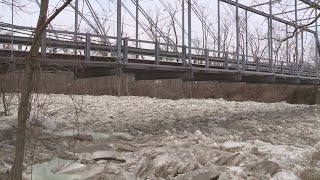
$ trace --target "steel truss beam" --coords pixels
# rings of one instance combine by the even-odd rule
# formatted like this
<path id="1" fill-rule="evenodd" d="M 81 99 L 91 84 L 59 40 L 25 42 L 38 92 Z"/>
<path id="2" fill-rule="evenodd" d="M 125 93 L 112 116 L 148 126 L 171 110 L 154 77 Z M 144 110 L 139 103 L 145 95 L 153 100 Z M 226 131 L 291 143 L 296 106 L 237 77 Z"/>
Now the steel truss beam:
<path id="1" fill-rule="evenodd" d="M 246 6 L 242 4 L 238 4 L 239 8 L 243 9 L 248 11 L 262 16 L 267 18 L 271 18 L 276 21 L 289 25 L 293 27 L 297 26 L 295 24 L 291 22 L 275 16 L 273 15 L 268 14 L 250 7 Z M 237 3 L 231 0 L 221 0 L 219 1 L 224 2 L 231 5 L 236 6 L 237 6 Z M 312 30 L 311 30 L 307 28 L 307 29 L 304 30 L 314 34 L 316 32 Z"/>

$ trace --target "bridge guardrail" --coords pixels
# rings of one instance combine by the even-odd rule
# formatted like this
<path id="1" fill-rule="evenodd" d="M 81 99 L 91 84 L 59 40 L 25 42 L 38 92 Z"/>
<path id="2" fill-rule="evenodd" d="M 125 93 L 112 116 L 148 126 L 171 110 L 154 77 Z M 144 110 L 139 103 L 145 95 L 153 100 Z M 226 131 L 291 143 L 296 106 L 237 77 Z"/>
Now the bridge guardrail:
<path id="1" fill-rule="evenodd" d="M 116 37 L 108 36 L 107 37 L 110 41 L 110 45 L 107 45 L 103 40 L 104 36 L 87 33 L 77 33 L 59 30 L 51 30 L 47 29 L 44 34 L 44 37 L 41 46 L 41 55 L 45 57 L 49 48 L 52 53 L 70 53 L 71 51 L 78 52 L 85 55 L 85 60 L 89 62 L 92 55 L 98 56 L 115 58 L 117 56 L 112 52 L 116 52 Z M 193 61 L 191 65 L 207 68 L 237 69 L 244 71 L 269 72 L 269 59 L 262 57 L 247 56 L 240 54 L 239 61 L 241 67 L 237 67 L 237 63 L 236 59 L 237 54 L 233 52 L 223 52 L 210 49 L 205 49 L 196 47 L 192 47 L 191 49 L 193 53 L 191 56 Z M 170 47 L 165 43 L 143 40 L 137 40 L 123 37 L 121 50 L 123 62 L 126 63 L 130 59 L 139 55 L 141 60 L 144 58 L 150 58 L 156 65 L 166 61 L 173 62 L 186 66 L 187 48 L 179 45 Z M 296 69 L 297 66 L 292 62 L 278 61 L 273 63 L 273 73 L 280 74 L 287 74 L 301 76 L 318 77 L 317 69 L 309 64 L 304 64 Z M 14 37 L 15 46 L 18 46 L 17 50 L 22 50 L 24 45 L 26 50 L 30 44 L 34 28 L 5 24 L 7 23 L 0 23 L 0 28 L 5 31 L 11 32 L 11 27 L 13 27 L 15 35 L 20 35 Z M 5 43 L 10 44 L 11 40 L 11 35 L 0 35 L 0 43 Z M 133 47 L 134 43 L 139 43 L 142 47 L 140 48 Z M 57 40 L 55 34 L 59 33 L 59 40 Z"/>

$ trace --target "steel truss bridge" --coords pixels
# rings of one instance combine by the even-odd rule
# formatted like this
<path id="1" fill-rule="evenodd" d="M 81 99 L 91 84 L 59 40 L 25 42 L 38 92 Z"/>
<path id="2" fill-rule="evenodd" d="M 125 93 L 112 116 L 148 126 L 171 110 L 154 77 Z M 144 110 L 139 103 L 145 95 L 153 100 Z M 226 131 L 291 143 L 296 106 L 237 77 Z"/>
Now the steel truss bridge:
<path id="1" fill-rule="evenodd" d="M 303 59 L 291 61 L 287 45 L 286 58 L 278 60 L 274 59 L 273 35 L 272 26 L 274 22 L 282 23 L 287 27 L 299 28 L 297 15 L 295 21 L 288 21 L 273 14 L 271 0 L 266 2 L 269 7 L 269 13 L 257 10 L 254 6 L 248 6 L 241 4 L 237 1 L 225 0 L 215 0 L 218 4 L 218 32 L 216 33 L 207 28 L 208 32 L 217 39 L 217 49 L 193 47 L 192 40 L 192 18 L 199 18 L 205 24 L 205 19 L 191 14 L 197 11 L 192 0 L 182 1 L 182 8 L 188 12 L 186 18 L 183 10 L 182 17 L 182 44 L 177 44 L 172 40 L 164 35 L 139 4 L 139 0 L 131 0 L 136 7 L 136 15 L 130 14 L 135 18 L 136 26 L 136 38 L 123 37 L 121 32 L 122 24 L 121 14 L 123 9 L 129 10 L 121 0 L 117 0 L 117 27 L 116 36 L 109 36 L 98 26 L 89 25 L 94 28 L 96 33 L 81 33 L 76 27 L 74 31 L 63 31 L 49 28 L 42 34 L 41 49 L 38 60 L 42 70 L 49 72 L 66 71 L 73 72 L 77 78 L 85 78 L 118 75 L 125 73 L 135 74 L 136 80 L 171 79 L 179 79 L 197 81 L 209 81 L 214 80 L 234 82 L 263 83 L 271 83 L 313 85 L 319 85 L 319 43 L 317 31 L 317 21 L 303 28 L 303 31 L 312 34 L 316 47 L 314 53 L 315 61 L 311 62 Z M 0 22 L 0 72 L 4 73 L 10 70 L 23 71 L 26 57 L 32 41 L 34 28 L 25 26 L 21 26 Z M 245 53 L 240 53 L 240 25 L 239 10 L 245 11 L 246 17 L 248 12 L 255 14 L 268 19 L 268 58 L 253 56 L 248 53 L 248 43 L 245 44 Z M 236 51 L 222 50 L 220 7 L 220 3 L 225 3 L 234 7 L 236 16 Z M 139 39 L 138 25 L 142 27 L 139 15 L 143 14 L 163 40 L 159 41 L 157 37 L 152 40 L 145 40 Z M 78 0 L 76 0 L 75 5 L 71 5 L 75 12 L 75 28 L 78 23 L 78 16 L 84 16 L 78 10 Z M 300 1 L 316 11 L 314 19 L 317 15 L 317 11 L 320 6 L 311 1 Z M 299 47 L 297 33 L 292 36 L 295 41 L 295 54 L 299 54 L 298 47 L 303 52 L 304 48 Z M 297 0 L 295 0 L 295 15 L 299 10 L 297 6 Z M 247 43 L 249 36 L 246 31 L 245 36 Z M 185 18 L 188 24 L 185 30 Z M 314 30 L 308 26 L 314 25 Z M 101 25 L 97 19 L 96 23 Z M 188 41 L 187 46 L 184 41 Z M 245 22 L 247 31 L 247 22 Z"/>

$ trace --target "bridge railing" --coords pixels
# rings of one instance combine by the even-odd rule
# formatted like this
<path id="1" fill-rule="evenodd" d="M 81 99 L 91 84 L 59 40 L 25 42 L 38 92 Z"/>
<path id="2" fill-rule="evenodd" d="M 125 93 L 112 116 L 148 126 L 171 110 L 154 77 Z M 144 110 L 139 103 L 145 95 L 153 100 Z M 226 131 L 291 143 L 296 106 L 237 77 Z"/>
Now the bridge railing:
<path id="1" fill-rule="evenodd" d="M 192 62 L 188 61 L 188 47 L 179 45 L 173 46 L 165 43 L 143 40 L 139 40 L 127 38 L 123 38 L 121 48 L 121 58 L 124 63 L 130 62 L 137 63 L 144 63 L 165 64 L 168 62 L 177 66 L 187 66 L 188 64 L 196 67 L 248 71 L 263 72 L 279 74 L 284 74 L 298 76 L 317 77 L 317 70 L 314 65 L 307 62 L 298 65 L 295 63 L 284 61 L 273 61 L 273 71 L 270 72 L 269 62 L 268 58 L 249 56 L 242 54 L 239 55 L 239 64 L 237 61 L 237 54 L 233 52 L 226 52 L 209 49 L 205 49 L 197 47 L 191 47 L 191 52 Z M 88 61 L 116 61 L 116 56 L 117 48 L 116 37 L 99 35 L 88 33 L 77 33 L 59 30 L 51 30 L 47 29 L 42 36 L 41 48 L 40 52 L 43 58 L 50 54 L 55 54 L 70 55 L 70 57 L 74 55 L 84 57 L 83 60 Z M 12 26 L 5 23 L 0 23 L 0 28 L 4 34 L 0 36 L 0 43 L 10 45 L 12 40 L 11 33 L 11 26 L 14 30 L 13 33 L 14 49 L 20 51 L 29 50 L 31 44 L 34 28 L 19 26 Z M 135 46 L 138 42 L 138 48 Z"/>

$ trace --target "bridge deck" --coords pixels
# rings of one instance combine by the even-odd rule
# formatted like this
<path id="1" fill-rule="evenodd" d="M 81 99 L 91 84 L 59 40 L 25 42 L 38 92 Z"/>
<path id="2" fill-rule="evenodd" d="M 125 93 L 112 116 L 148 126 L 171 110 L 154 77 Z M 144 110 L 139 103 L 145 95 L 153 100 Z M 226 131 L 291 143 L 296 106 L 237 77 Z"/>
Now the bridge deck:
<path id="1" fill-rule="evenodd" d="M 194 64 L 191 68 L 187 66 L 182 66 L 181 62 L 169 62 L 162 61 L 157 64 L 153 61 L 133 58 L 128 59 L 128 62 L 124 63 L 119 63 L 113 60 L 115 58 L 107 57 L 91 56 L 91 61 L 84 61 L 85 57 L 81 55 L 51 54 L 47 54 L 46 58 L 41 58 L 40 53 L 39 54 L 39 63 L 42 70 L 50 72 L 67 71 L 74 73 L 77 78 L 84 78 L 110 76 L 125 73 L 135 74 L 136 80 L 172 79 L 180 79 L 192 81 L 213 81 L 211 80 L 234 82 L 261 83 L 301 84 L 302 85 L 318 85 L 320 80 L 315 77 L 307 76 L 298 77 L 288 74 L 278 74 L 265 72 L 247 71 L 240 71 L 234 68 L 225 69 L 217 66 L 211 66 L 207 68 L 202 64 Z M 0 50 L 0 70 L 3 74 L 8 69 L 11 61 L 11 51 L 5 50 Z M 26 52 L 24 51 L 14 51 L 16 69 L 22 70 L 24 68 Z"/>

